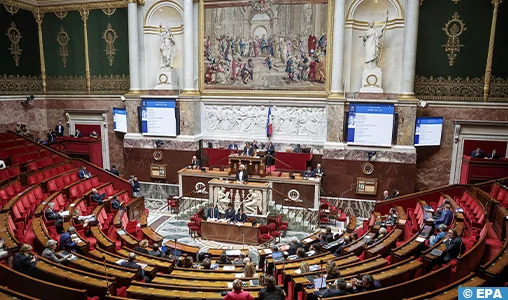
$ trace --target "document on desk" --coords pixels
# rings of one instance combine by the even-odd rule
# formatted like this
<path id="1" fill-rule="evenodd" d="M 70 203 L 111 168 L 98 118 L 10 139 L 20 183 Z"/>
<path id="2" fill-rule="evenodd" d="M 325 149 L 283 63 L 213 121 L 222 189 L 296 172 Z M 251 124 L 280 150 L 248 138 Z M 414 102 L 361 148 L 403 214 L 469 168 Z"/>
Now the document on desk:
<path id="1" fill-rule="evenodd" d="M 264 254 L 271 254 L 272 252 L 272 250 L 270 249 L 264 249 L 262 250 L 266 253 Z"/>
<path id="2" fill-rule="evenodd" d="M 306 238 L 305 240 L 304 238 L 304 242 L 309 243 L 310 243 L 314 241 L 312 238 Z"/>
<path id="3" fill-rule="evenodd" d="M 416 241 L 421 243 L 425 241 L 426 239 L 422 237 L 418 237 L 417 236 Z"/>
<path id="4" fill-rule="evenodd" d="M 223 270 L 226 271 L 231 271 L 235 270 L 235 266 L 223 266 Z"/>
<path id="5" fill-rule="evenodd" d="M 63 212 L 59 212 L 60 216 L 64 217 L 69 216 L 69 211 L 61 211 Z"/>

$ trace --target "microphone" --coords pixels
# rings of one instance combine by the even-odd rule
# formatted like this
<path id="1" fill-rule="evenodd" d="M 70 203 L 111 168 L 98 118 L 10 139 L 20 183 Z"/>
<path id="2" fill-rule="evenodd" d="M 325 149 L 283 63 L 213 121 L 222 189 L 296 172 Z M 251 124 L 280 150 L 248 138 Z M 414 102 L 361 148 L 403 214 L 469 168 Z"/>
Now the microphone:
<path id="1" fill-rule="evenodd" d="M 109 285 L 108 278 L 108 274 L 106 264 L 106 257 L 104 256 L 102 256 L 103 264 L 105 272 L 106 278 L 106 295 L 110 295 Z"/>

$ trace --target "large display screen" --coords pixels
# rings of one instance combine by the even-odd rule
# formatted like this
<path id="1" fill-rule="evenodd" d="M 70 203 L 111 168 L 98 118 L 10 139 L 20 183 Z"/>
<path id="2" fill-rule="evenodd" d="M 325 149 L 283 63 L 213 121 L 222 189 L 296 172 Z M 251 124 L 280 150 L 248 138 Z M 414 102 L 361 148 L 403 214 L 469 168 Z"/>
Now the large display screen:
<path id="1" fill-rule="evenodd" d="M 114 131 L 120 132 L 127 133 L 127 116 L 126 109 L 117 108 L 113 108 L 113 113 Z"/>
<path id="2" fill-rule="evenodd" d="M 439 146 L 440 144 L 442 131 L 443 117 L 418 117 L 416 120 L 415 132 L 414 143 L 415 146 Z"/>
<path id="3" fill-rule="evenodd" d="M 394 106 L 391 104 L 359 104 L 351 103 L 350 107 L 347 126 L 348 130 L 347 143 L 353 145 L 376 146 L 383 146 L 390 147 L 392 144 L 392 140 L 394 112 Z"/>
<path id="4" fill-rule="evenodd" d="M 143 99 L 141 109 L 142 133 L 146 135 L 159 136 L 165 136 L 176 137 L 177 133 L 177 122 L 175 109 L 176 107 L 176 100 L 172 99 Z"/>

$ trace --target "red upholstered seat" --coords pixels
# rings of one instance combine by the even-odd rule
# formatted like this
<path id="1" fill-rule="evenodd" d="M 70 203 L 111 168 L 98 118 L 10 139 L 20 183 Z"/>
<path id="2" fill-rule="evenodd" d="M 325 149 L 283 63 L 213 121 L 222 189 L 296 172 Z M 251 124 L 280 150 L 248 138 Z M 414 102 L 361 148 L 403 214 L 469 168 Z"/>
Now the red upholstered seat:
<path id="1" fill-rule="evenodd" d="M 269 234 L 270 230 L 270 227 L 266 225 L 262 225 L 259 227 L 258 234 L 258 239 L 260 243 L 264 243 L 269 241 L 272 240 L 272 236 Z"/>
<path id="2" fill-rule="evenodd" d="M 269 228 L 270 230 L 269 235 L 276 239 L 278 238 L 280 240 L 281 233 L 278 230 L 277 232 L 277 227 L 276 223 L 271 223 L 269 224 Z"/>

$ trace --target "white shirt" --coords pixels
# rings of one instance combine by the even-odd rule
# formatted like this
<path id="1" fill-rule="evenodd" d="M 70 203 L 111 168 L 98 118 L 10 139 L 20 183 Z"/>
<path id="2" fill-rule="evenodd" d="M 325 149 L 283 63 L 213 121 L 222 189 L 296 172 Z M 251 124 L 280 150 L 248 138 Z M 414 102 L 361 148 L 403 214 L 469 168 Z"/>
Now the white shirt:
<path id="1" fill-rule="evenodd" d="M 240 171 L 238 174 L 238 179 L 239 181 L 243 181 L 243 171 Z"/>
<path id="2" fill-rule="evenodd" d="M 5 162 L 4 161 L 0 159 L 0 169 L 5 169 L 6 167 Z"/>

